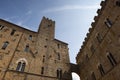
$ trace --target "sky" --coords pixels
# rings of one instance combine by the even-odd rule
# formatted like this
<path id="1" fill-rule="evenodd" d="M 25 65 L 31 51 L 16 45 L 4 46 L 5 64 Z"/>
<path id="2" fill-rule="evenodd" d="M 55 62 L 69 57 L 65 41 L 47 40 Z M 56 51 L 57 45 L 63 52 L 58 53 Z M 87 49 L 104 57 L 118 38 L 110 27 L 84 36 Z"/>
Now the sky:
<path id="1" fill-rule="evenodd" d="M 100 8 L 100 2 L 103 0 L 0 0 L 0 18 L 21 26 L 25 28 L 29 29 L 33 31 L 37 31 L 38 29 L 38 27 L 43 16 L 47 17 L 55 21 L 55 38 L 60 40 L 69 44 L 69 54 L 71 63 L 76 63 L 76 59 L 75 61 L 76 56 L 80 49 L 85 37 L 88 32 L 88 30 L 91 26 L 91 24 L 94 20 L 93 21 L 95 15 L 97 15 L 96 11 Z M 74 78 L 74 80 L 80 80 L 75 78 Z"/>

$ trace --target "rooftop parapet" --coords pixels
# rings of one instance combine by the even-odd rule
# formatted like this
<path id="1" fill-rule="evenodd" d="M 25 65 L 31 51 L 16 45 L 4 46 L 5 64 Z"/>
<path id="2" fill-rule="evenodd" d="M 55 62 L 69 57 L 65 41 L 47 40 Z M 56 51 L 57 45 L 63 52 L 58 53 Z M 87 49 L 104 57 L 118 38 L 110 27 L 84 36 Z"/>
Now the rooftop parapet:
<path id="1" fill-rule="evenodd" d="M 104 9 L 104 7 L 105 7 L 108 0 L 104 0 L 106 1 L 103 1 L 100 3 L 101 9 L 98 9 L 97 12 L 98 16 L 95 16 L 94 19 L 95 22 L 92 22 L 91 24 L 92 28 L 89 28 L 89 32 L 86 34 L 86 38 L 84 40 L 83 44 L 80 49 L 77 55 L 76 59 L 80 56 L 80 52 L 81 54 L 83 50 L 86 45 L 86 44 L 88 41 L 92 32 L 93 32 L 96 25 L 99 19 L 99 18 L 101 15 Z"/>

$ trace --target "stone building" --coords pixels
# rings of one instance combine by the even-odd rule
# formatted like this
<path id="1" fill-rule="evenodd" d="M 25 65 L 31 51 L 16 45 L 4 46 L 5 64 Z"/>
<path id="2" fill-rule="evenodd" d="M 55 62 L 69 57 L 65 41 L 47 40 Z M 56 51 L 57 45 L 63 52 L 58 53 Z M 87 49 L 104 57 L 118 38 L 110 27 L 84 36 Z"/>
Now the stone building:
<path id="1" fill-rule="evenodd" d="M 47 18 L 43 17 L 43 18 L 39 26 L 38 32 L 31 31 L 27 29 L 23 28 L 19 26 L 4 20 L 0 19 L 0 80 L 71 80 L 70 66 L 69 63 L 70 63 L 68 51 L 68 44 L 57 39 L 55 39 L 55 22 Z"/>
<path id="2" fill-rule="evenodd" d="M 81 46 L 81 48 L 76 58 L 78 66 L 79 66 L 79 70 L 77 72 L 80 76 L 81 80 L 120 80 L 119 78 L 120 76 L 120 0 L 104 0 L 106 1 L 102 1 L 100 5 L 101 5 L 101 9 L 98 9 L 97 14 L 98 12 L 98 16 L 95 16 L 94 21 L 96 21 L 91 24 L 92 28 L 89 29 L 89 32 L 86 37 L 84 43 L 83 41 L 83 46 Z"/>

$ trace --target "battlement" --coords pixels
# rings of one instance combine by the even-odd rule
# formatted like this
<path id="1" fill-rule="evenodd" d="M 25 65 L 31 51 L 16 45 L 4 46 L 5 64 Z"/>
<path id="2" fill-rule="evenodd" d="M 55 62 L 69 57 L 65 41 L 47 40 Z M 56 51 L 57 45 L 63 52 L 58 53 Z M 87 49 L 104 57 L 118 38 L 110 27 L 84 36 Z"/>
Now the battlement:
<path id="1" fill-rule="evenodd" d="M 98 15 L 94 17 L 94 22 L 91 23 L 91 26 L 88 31 L 89 31 L 86 35 L 86 36 L 80 49 L 76 58 L 79 57 L 80 53 L 82 53 L 82 51 L 86 45 L 86 44 L 88 41 L 90 37 L 90 36 L 94 30 L 95 27 L 99 19 L 99 18 L 101 15 L 105 7 L 108 0 L 104 0 L 106 1 L 103 1 L 100 3 L 101 9 L 98 9 L 97 12 Z"/>

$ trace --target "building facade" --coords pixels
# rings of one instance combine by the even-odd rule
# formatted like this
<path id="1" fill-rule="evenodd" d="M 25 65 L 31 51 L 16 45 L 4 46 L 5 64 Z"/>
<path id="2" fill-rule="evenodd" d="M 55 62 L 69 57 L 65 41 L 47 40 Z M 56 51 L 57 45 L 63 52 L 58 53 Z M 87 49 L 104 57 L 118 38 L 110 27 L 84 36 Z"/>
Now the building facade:
<path id="1" fill-rule="evenodd" d="M 84 43 L 83 41 L 83 46 L 81 46 L 81 48 L 76 58 L 77 62 L 77 64 L 79 67 L 79 71 L 77 72 L 80 76 L 81 80 L 120 80 L 119 78 L 120 74 L 120 0 L 104 0 L 106 1 L 102 1 L 100 5 L 101 5 L 101 9 L 98 9 L 97 14 L 98 12 L 98 16 L 95 16 L 94 21 L 96 21 L 91 24 L 92 28 L 89 29 L 89 32 L 86 37 Z"/>
<path id="2" fill-rule="evenodd" d="M 19 26 L 4 20 L 0 19 L 0 80 L 71 80 L 70 66 L 69 63 L 70 63 L 68 51 L 68 44 L 57 39 L 55 39 L 55 22 L 47 18 L 43 17 L 43 18 L 39 26 L 38 32 L 31 31 L 27 29 L 23 28 Z"/>

